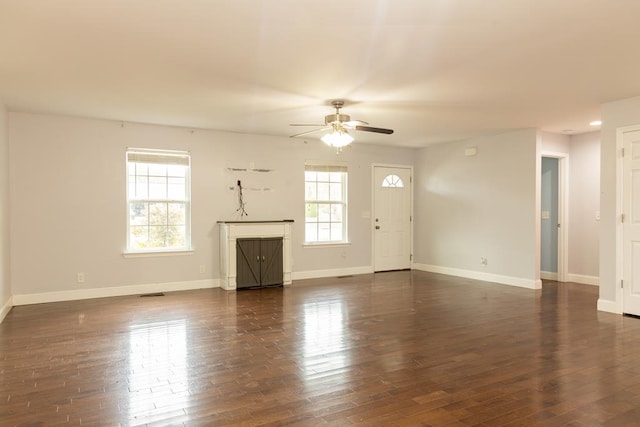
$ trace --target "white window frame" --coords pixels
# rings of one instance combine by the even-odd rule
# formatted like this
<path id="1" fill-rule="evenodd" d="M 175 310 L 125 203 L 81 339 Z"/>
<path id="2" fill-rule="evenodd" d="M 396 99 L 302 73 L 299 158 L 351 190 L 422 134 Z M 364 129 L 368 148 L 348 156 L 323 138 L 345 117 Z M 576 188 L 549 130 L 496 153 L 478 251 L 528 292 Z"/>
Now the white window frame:
<path id="1" fill-rule="evenodd" d="M 305 164 L 305 226 L 304 236 L 305 245 L 314 246 L 316 245 L 321 246 L 341 244 L 349 244 L 348 233 L 348 171 L 346 163 L 332 162 L 306 161 Z M 307 230 L 308 224 L 316 224 L 317 228 L 321 224 L 329 224 L 330 229 L 332 224 L 339 223 L 336 221 L 327 221 L 307 222 L 306 210 L 308 204 L 314 204 L 319 205 L 323 204 L 338 205 L 342 206 L 342 214 L 341 229 L 342 239 L 338 240 L 318 240 L 319 230 L 316 228 L 316 239 L 310 239 Z M 314 199 L 308 198 L 307 189 L 307 183 L 312 182 L 326 182 L 317 180 L 313 181 L 307 181 L 307 172 L 341 173 L 341 200 L 323 200 L 316 198 Z M 316 187 L 316 197 L 318 193 Z"/>
<path id="2" fill-rule="evenodd" d="M 183 151 L 128 148 L 126 152 L 126 214 L 127 218 L 126 227 L 126 247 L 125 254 L 169 254 L 173 252 L 192 252 L 191 243 L 191 160 L 189 152 Z M 135 243 L 131 241 L 131 217 L 130 204 L 135 203 L 167 203 L 167 209 L 169 204 L 184 204 L 185 225 L 185 241 L 183 246 L 168 246 L 137 248 L 131 246 Z M 166 198 L 150 198 L 148 192 L 146 197 L 131 194 L 130 181 L 130 168 L 138 164 L 182 165 L 186 167 L 184 185 L 184 199 L 170 199 L 168 189 Z M 167 187 L 169 184 L 169 176 L 167 176 Z"/>
<path id="3" fill-rule="evenodd" d="M 383 180 L 381 186 L 384 188 L 404 188 L 404 183 L 400 177 L 398 175 L 394 174 L 388 174 Z"/>

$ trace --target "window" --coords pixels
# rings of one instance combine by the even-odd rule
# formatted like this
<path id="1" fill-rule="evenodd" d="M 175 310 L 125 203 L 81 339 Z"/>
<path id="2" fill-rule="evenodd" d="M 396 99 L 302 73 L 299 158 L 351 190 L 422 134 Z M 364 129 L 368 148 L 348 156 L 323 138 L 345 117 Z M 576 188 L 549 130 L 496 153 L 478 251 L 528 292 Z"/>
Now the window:
<path id="1" fill-rule="evenodd" d="M 172 251 L 190 250 L 190 155 L 185 152 L 129 149 L 127 153 L 127 173 L 128 177 L 127 192 L 128 210 L 127 233 L 127 251 L 134 252 Z"/>
<path id="2" fill-rule="evenodd" d="M 305 165 L 305 243 L 347 243 L 347 165 L 307 163 Z"/>
<path id="3" fill-rule="evenodd" d="M 382 187 L 399 188 L 403 188 L 404 186 L 402 179 L 397 175 L 393 174 L 390 174 L 385 177 L 382 183 Z"/>

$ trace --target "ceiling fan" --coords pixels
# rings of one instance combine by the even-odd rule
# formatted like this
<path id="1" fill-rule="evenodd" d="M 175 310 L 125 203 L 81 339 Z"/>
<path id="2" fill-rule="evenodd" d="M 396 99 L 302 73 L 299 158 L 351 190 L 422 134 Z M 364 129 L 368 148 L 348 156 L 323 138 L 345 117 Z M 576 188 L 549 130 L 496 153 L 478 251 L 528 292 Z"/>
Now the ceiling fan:
<path id="1" fill-rule="evenodd" d="M 330 114 L 325 116 L 325 124 L 291 124 L 291 126 L 314 126 L 317 128 L 292 135 L 290 137 L 297 137 L 321 131 L 329 131 L 320 139 L 328 145 L 338 149 L 338 151 L 343 147 L 351 143 L 355 139 L 349 134 L 348 130 L 353 130 L 387 134 L 393 134 L 394 130 L 368 126 L 368 123 L 360 120 L 351 120 L 350 116 L 345 114 L 341 114 L 340 109 L 344 106 L 344 101 L 340 100 L 335 100 L 331 102 L 335 110 L 335 114 Z"/>

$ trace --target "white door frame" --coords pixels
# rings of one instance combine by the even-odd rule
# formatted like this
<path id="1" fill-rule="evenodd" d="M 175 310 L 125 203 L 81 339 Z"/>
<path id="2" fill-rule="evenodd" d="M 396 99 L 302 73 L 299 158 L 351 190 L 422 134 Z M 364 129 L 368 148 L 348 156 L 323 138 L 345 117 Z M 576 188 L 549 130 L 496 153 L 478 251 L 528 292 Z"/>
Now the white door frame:
<path id="1" fill-rule="evenodd" d="M 413 271 L 414 266 L 413 245 L 413 228 L 414 223 L 413 219 L 414 215 L 413 198 L 413 182 L 414 170 L 413 166 L 407 165 L 390 164 L 382 163 L 372 163 L 371 168 L 371 209 L 370 216 L 371 254 L 371 271 L 375 273 L 375 192 L 376 188 L 375 175 L 375 167 L 383 167 L 409 169 L 410 173 L 409 193 L 410 201 L 410 214 L 411 218 L 410 227 L 410 256 L 411 258 L 410 267 Z"/>
<path id="2" fill-rule="evenodd" d="M 615 221 L 616 225 L 616 245 L 615 268 L 615 298 L 614 307 L 611 307 L 615 312 L 623 314 L 624 310 L 622 281 L 624 278 L 624 229 L 622 219 L 624 212 L 624 198 L 625 194 L 623 185 L 624 181 L 624 157 L 622 153 L 624 145 L 624 134 L 628 132 L 640 131 L 640 125 L 634 125 L 630 126 L 622 127 L 616 129 L 616 217 Z M 600 309 L 600 299 L 598 302 L 598 309 Z"/>
<path id="3" fill-rule="evenodd" d="M 569 157 L 567 153 L 554 152 L 548 151 L 542 151 L 540 157 L 554 158 L 558 159 L 558 220 L 560 224 L 558 231 L 558 263 L 557 281 L 562 282 L 567 282 L 568 258 L 568 230 L 569 226 L 568 217 L 568 179 L 569 167 L 568 163 Z M 537 234 L 538 248 L 541 248 L 541 228 L 537 227 L 538 232 Z M 538 194 L 539 201 L 542 194 Z M 536 218 L 541 218 L 539 213 Z M 537 268 L 540 269 L 540 263 Z M 540 201 L 537 205 L 540 206 Z"/>

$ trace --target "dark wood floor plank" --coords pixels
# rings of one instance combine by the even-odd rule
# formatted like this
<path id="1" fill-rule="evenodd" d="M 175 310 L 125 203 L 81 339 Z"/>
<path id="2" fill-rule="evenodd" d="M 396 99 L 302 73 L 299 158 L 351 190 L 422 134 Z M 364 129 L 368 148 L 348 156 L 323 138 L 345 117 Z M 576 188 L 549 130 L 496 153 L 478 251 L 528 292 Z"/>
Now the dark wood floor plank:
<path id="1" fill-rule="evenodd" d="M 415 271 L 404 271 L 336 278 L 296 281 L 292 287 L 232 292 L 215 289 L 170 293 L 156 297 L 122 297 L 14 307 L 0 326 L 0 426 L 55 425 L 114 425 L 379 426 L 638 425 L 640 398 L 640 320 L 597 312 L 598 287 L 547 282 L 537 291 Z"/>

